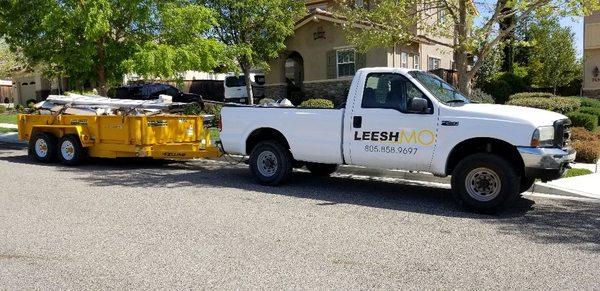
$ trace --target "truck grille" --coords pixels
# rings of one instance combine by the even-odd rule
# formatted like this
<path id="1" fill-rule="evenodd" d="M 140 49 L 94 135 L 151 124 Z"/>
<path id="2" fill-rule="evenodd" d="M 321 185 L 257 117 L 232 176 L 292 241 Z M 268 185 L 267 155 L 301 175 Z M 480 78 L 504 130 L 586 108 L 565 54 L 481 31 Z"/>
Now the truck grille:
<path id="1" fill-rule="evenodd" d="M 568 119 L 562 119 L 564 120 L 559 120 L 554 123 L 555 133 L 554 146 L 560 148 L 564 148 L 570 146 L 571 132 L 571 121 Z"/>

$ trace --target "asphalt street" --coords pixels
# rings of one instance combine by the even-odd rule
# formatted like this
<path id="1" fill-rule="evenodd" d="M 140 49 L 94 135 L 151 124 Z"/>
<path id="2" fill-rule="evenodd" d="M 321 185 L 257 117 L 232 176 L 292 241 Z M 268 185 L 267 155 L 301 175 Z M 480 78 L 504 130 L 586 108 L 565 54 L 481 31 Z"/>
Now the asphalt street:
<path id="1" fill-rule="evenodd" d="M 520 199 L 515 207 L 500 215 L 479 215 L 465 212 L 454 204 L 447 188 L 434 185 L 421 186 L 396 180 L 339 175 L 329 178 L 314 178 L 305 172 L 295 172 L 290 184 L 280 187 L 265 187 L 255 184 L 246 166 L 209 161 L 178 163 L 150 162 L 131 160 L 95 160 L 76 168 L 38 164 L 28 157 L 23 146 L 0 144 L 0 289 L 156 289 L 160 288 L 281 289 L 600 289 L 600 204 L 593 201 L 549 198 L 542 195 L 533 195 Z"/>

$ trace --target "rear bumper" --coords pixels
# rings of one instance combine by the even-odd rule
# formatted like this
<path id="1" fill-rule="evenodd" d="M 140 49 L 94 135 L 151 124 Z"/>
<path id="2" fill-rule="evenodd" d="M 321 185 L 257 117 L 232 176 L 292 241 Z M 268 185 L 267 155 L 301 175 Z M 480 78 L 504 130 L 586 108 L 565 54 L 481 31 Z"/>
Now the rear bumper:
<path id="1" fill-rule="evenodd" d="M 544 181 L 554 180 L 560 178 L 568 167 L 570 163 L 574 162 L 576 156 L 576 152 L 569 148 L 565 149 L 553 148 L 542 148 L 522 147 L 518 147 L 518 150 L 524 162 L 525 168 L 525 177 L 538 178 Z"/>

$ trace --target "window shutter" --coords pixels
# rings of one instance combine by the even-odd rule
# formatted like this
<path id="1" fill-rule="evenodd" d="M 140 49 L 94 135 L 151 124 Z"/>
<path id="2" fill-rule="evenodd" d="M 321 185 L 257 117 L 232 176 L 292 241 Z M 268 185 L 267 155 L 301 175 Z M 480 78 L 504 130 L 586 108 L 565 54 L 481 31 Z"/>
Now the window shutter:
<path id="1" fill-rule="evenodd" d="M 366 67 L 367 66 L 366 63 L 367 58 L 366 53 L 364 53 L 356 52 L 356 57 L 355 64 L 356 70 L 358 70 Z"/>
<path id="2" fill-rule="evenodd" d="M 337 78 L 337 65 L 336 52 L 335 50 L 331 50 L 327 52 L 327 79 L 333 79 Z"/>

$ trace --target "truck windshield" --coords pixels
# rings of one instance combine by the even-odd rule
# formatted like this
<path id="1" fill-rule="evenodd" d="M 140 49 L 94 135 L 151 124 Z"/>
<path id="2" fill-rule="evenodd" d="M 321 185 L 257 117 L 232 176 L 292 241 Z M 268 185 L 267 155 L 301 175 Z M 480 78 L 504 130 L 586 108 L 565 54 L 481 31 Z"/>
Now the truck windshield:
<path id="1" fill-rule="evenodd" d="M 420 71 L 410 71 L 409 74 L 425 87 L 432 95 L 440 101 L 447 104 L 460 103 L 470 103 L 470 100 L 449 84 L 437 76 L 432 74 Z"/>

